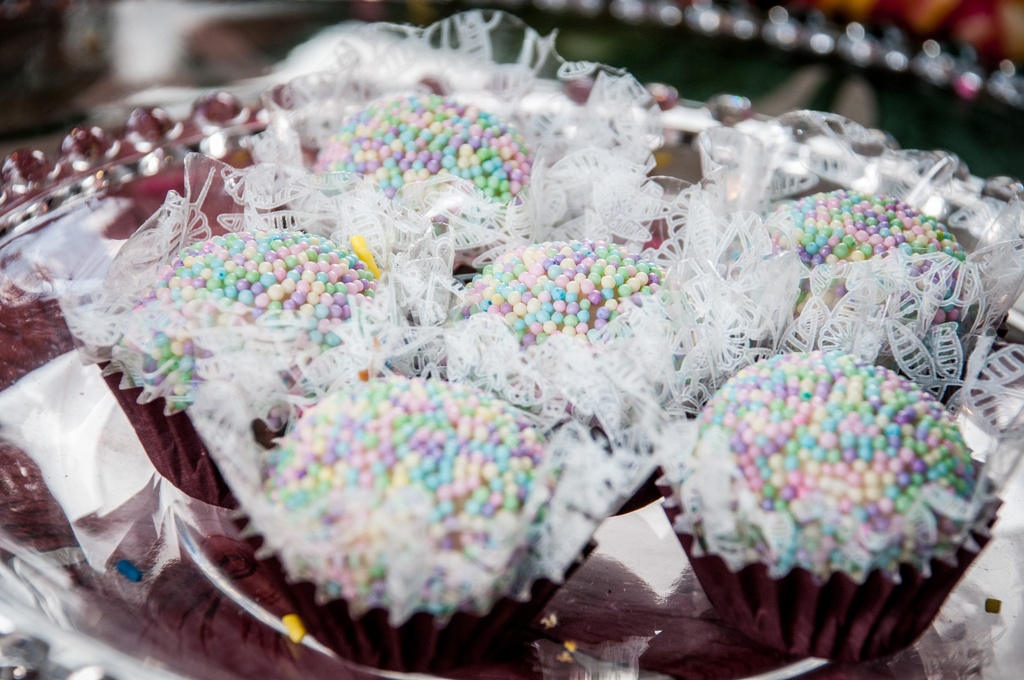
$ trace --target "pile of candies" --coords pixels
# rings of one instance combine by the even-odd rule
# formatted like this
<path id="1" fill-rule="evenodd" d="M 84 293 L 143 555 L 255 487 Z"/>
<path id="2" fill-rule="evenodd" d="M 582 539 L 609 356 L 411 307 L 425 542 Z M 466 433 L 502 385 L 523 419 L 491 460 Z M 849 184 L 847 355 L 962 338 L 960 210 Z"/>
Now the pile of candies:
<path id="1" fill-rule="evenodd" d="M 791 211 L 796 227 L 790 237 L 775 233 L 775 243 L 781 247 L 795 249 L 804 263 L 813 266 L 824 263 L 835 264 L 842 261 L 857 262 L 876 257 L 883 257 L 896 250 L 908 255 L 943 252 L 961 261 L 965 260 L 965 253 L 952 234 L 933 217 L 922 215 L 902 201 L 884 196 L 866 195 L 851 191 L 838 190 L 805 197 L 780 207 L 779 211 Z"/>
<path id="2" fill-rule="evenodd" d="M 323 350 L 340 344 L 340 339 L 331 329 L 351 316 L 350 303 L 374 296 L 378 281 L 365 262 L 327 239 L 299 232 L 273 231 L 229 233 L 183 248 L 173 262 L 162 268 L 150 292 L 136 306 L 136 310 L 159 310 L 165 323 L 150 329 L 155 335 L 143 350 L 147 352 L 143 365 L 146 379 L 157 385 L 171 378 L 175 397 L 186 397 L 194 380 L 194 333 L 203 328 L 252 322 L 269 313 L 301 327 L 304 339 Z"/>
<path id="3" fill-rule="evenodd" d="M 320 150 L 315 168 L 318 172 L 335 171 L 361 174 L 372 178 L 389 198 L 406 183 L 425 180 L 432 176 L 448 174 L 471 181 L 489 197 L 506 203 L 528 184 L 532 161 L 523 138 L 514 128 L 502 122 L 494 115 L 438 95 L 412 96 L 378 102 L 345 120 L 339 131 Z"/>
<path id="4" fill-rule="evenodd" d="M 363 519 L 361 524 L 337 509 L 356 493 L 367 493 L 352 512 L 378 513 L 382 522 L 403 522 L 401 508 L 417 513 L 418 519 L 429 522 L 428 536 L 417 530 L 440 565 L 445 564 L 444 552 L 460 551 L 471 557 L 489 549 L 502 518 L 522 512 L 536 485 L 545 484 L 537 469 L 545 454 L 543 436 L 511 406 L 469 388 L 440 381 L 396 376 L 353 385 L 349 390 L 332 394 L 305 413 L 277 450 L 273 451 L 266 468 L 264 490 L 270 501 L 287 511 L 317 512 L 317 522 L 331 530 L 362 532 L 361 554 L 328 566 L 327 577 L 344 599 L 371 607 L 387 604 L 379 600 L 388 572 L 388 556 L 396 552 L 385 535 L 371 536 L 374 519 Z M 406 509 L 404 499 L 410 488 L 429 500 L 427 508 Z M 449 601 L 460 594 L 424 594 L 425 602 Z M 420 565 L 429 572 L 432 565 Z"/>
<path id="5" fill-rule="evenodd" d="M 840 352 L 779 355 L 742 370 L 725 384 L 703 411 L 700 419 L 702 436 L 713 427 L 723 428 L 728 437 L 728 451 L 721 454 L 734 456 L 739 473 L 763 512 L 789 512 L 802 536 L 795 554 L 778 557 L 815 565 L 823 576 L 843 566 L 843 542 L 862 528 L 881 534 L 895 532 L 893 561 L 909 561 L 932 546 L 916 545 L 918 534 L 897 522 L 919 501 L 926 487 L 934 487 L 967 502 L 973 497 L 976 480 L 969 453 L 954 420 L 935 399 L 889 369 L 868 364 Z M 939 538 L 957 531 L 942 517 L 938 521 Z"/>
<path id="6" fill-rule="evenodd" d="M 568 242 L 553 242 L 521 247 L 500 257 L 474 277 L 468 288 L 467 302 L 461 311 L 464 318 L 476 313 L 499 314 L 515 332 L 523 346 L 544 343 L 552 334 L 560 334 L 586 341 L 621 313 L 620 306 L 627 301 L 641 305 L 642 297 L 659 291 L 664 275 L 662 271 L 636 254 L 629 254 L 616 244 L 584 240 Z"/>

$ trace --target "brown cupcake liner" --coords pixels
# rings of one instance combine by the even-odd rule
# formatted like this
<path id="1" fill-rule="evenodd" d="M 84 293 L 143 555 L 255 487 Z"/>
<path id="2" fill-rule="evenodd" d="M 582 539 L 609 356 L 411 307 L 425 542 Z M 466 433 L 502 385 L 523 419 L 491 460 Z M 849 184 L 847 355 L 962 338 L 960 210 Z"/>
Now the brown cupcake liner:
<path id="1" fill-rule="evenodd" d="M 104 379 L 130 422 L 146 453 L 158 472 L 180 490 L 193 498 L 212 505 L 228 508 L 237 508 L 237 503 L 185 412 L 181 411 L 170 415 L 164 414 L 164 400 L 160 399 L 144 403 L 137 402 L 143 390 L 139 388 L 120 389 L 121 374 L 105 374 Z"/>
<path id="2" fill-rule="evenodd" d="M 488 613 L 479 615 L 459 611 L 445 622 L 427 613 L 416 613 L 399 626 L 391 626 L 386 609 L 374 609 L 354 619 L 345 600 L 335 600 L 321 604 L 317 602 L 314 585 L 309 582 L 289 583 L 280 562 L 274 556 L 259 560 L 274 581 L 287 590 L 289 600 L 310 635 L 345 659 L 371 668 L 402 672 L 442 672 L 479 663 L 515 659 L 522 655 L 529 640 L 529 626 L 539 615 L 561 585 L 545 579 L 534 582 L 529 599 L 523 602 L 506 597 L 498 600 Z M 566 581 L 595 547 L 590 543 L 565 576 Z"/>
<path id="3" fill-rule="evenodd" d="M 794 569 L 781 578 L 771 578 L 765 564 L 751 564 L 734 573 L 718 555 L 695 555 L 693 548 L 696 538 L 689 534 L 676 534 L 709 601 L 726 621 L 748 637 L 774 649 L 798 656 L 810 656 L 846 662 L 856 662 L 887 656 L 911 645 L 927 630 L 945 600 L 990 538 L 989 534 L 973 533 L 978 550 L 961 547 L 956 554 L 956 564 L 932 559 L 930 576 L 925 576 L 911 565 L 901 564 L 899 583 L 880 570 L 872 571 L 862 583 L 857 583 L 844 573 L 835 573 L 824 583 L 804 569 Z M 672 525 L 682 511 L 667 485 L 661 487 L 666 498 L 663 507 Z"/>

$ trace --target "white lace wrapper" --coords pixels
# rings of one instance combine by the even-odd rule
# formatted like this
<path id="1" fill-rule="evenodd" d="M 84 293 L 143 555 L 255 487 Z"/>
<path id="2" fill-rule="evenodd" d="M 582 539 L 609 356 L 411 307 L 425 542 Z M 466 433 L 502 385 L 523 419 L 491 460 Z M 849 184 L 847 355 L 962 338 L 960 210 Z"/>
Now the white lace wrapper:
<path id="1" fill-rule="evenodd" d="M 415 612 L 430 609 L 421 596 L 427 576 L 442 573 L 452 592 L 461 592 L 462 611 L 486 612 L 499 597 L 527 600 L 533 583 L 541 578 L 559 582 L 584 549 L 601 520 L 613 512 L 654 469 L 650 443 L 652 425 L 617 422 L 607 435 L 586 419 L 569 417 L 565 396 L 597 386 L 587 410 L 618 415 L 625 402 L 639 404 L 631 395 L 601 392 L 614 382 L 583 372 L 575 373 L 575 385 L 562 390 L 543 371 L 556 363 L 554 353 L 530 367 L 520 361 L 502 366 L 492 358 L 524 356 L 492 344 L 483 363 L 465 353 L 478 352 L 496 337 L 489 319 L 474 320 L 456 329 L 399 325 L 376 305 L 359 308 L 344 327 L 343 345 L 325 352 L 303 369 L 305 384 L 316 386 L 316 396 L 303 401 L 278 388 L 264 391 L 265 399 L 238 399 L 239 387 L 250 384 L 255 369 L 237 365 L 230 373 L 202 383 L 189 414 L 224 477 L 270 553 L 278 555 L 292 580 L 309 580 L 318 586 L 318 596 L 325 601 L 339 598 L 339 588 L 326 577 L 332 560 L 357 551 L 368 541 L 384 549 L 390 569 L 380 585 L 393 623 L 398 624 Z M 553 480 L 547 487 L 541 483 L 515 523 L 495 527 L 488 549 L 473 557 L 434 549 L 424 499 L 411 492 L 395 506 L 370 514 L 361 497 L 331 495 L 332 515 L 349 517 L 325 530 L 320 506 L 287 512 L 268 501 L 263 490 L 265 466 L 269 453 L 254 440 L 251 422 L 288 411 L 295 417 L 320 396 L 389 373 L 419 374 L 424 377 L 446 376 L 450 382 L 485 388 L 489 395 L 511 400 L 546 438 L 546 458 L 535 478 Z M 642 376 L 612 371 L 625 382 L 640 383 Z M 475 379 L 486 371 L 501 371 L 488 381 Z M 557 371 L 564 378 L 574 374 L 567 366 Z M 445 352 L 454 342 L 464 352 Z M 348 602 L 360 614 L 360 603 Z"/>
<path id="2" fill-rule="evenodd" d="M 312 582 L 322 603 L 340 598 L 341 585 L 324 577 L 327 572 L 338 573 L 341 562 L 355 569 L 366 549 L 372 549 L 374 557 L 389 565 L 374 598 L 387 603 L 391 622 L 396 626 L 427 606 L 423 599 L 428 579 L 443 575 L 443 591 L 456 597 L 466 612 L 485 613 L 501 596 L 526 597 L 514 588 L 530 534 L 530 525 L 548 499 L 548 487 L 541 483 L 514 518 L 507 512 L 486 523 L 490 541 L 472 551 L 435 550 L 430 517 L 434 502 L 411 485 L 404 494 L 391 494 L 383 507 L 365 490 L 329 494 L 300 508 L 283 508 L 269 501 L 263 490 L 263 477 L 269 454 L 252 436 L 251 419 L 255 415 L 233 396 L 237 389 L 230 381 L 206 381 L 200 388 L 190 416 L 251 523 L 248 528 L 265 539 L 260 557 L 278 556 L 291 580 Z M 347 600 L 351 613 L 357 617 L 367 610 L 366 602 Z M 325 514 L 345 521 L 324 523 Z M 550 471 L 538 472 L 538 481 Z"/>
<path id="3" fill-rule="evenodd" d="M 362 237 L 386 281 L 377 284 L 383 312 L 402 322 L 438 323 L 444 319 L 453 287 L 446 278 L 431 279 L 437 261 L 444 261 L 446 239 L 434 237 L 429 223 L 419 215 L 404 213 L 358 178 L 318 177 L 296 167 L 260 165 L 240 170 L 195 153 L 186 160 L 185 196 L 170 192 L 162 208 L 123 245 L 101 286 L 61 300 L 65 316 L 87 362 L 112 361 L 112 369 L 123 372 L 122 387 L 144 386 L 143 401 L 166 397 L 169 412 L 188 406 L 192 394 L 142 368 L 146 357 L 151 354 L 158 334 L 181 337 L 194 344 L 195 380 L 235 371 L 240 363 L 259 370 L 254 384 L 270 386 L 295 377 L 297 370 L 320 354 L 319 347 L 308 347 L 308 333 L 294 316 L 267 313 L 254 320 L 250 309 L 223 311 L 216 323 L 194 324 L 169 304 L 138 305 L 156 283 L 160 269 L 171 262 L 182 248 L 220 234 L 285 230 L 328 238 L 347 251 L 352 237 Z M 345 328 L 342 337 L 359 331 Z M 305 385 L 296 391 L 300 394 L 311 388 Z"/>
<path id="4" fill-rule="evenodd" d="M 710 129 L 701 134 L 699 143 L 707 185 L 718 189 L 722 199 L 719 209 L 728 212 L 751 210 L 766 215 L 769 227 L 788 235 L 797 227 L 788 213 L 771 213 L 777 201 L 837 187 L 902 200 L 914 209 L 947 223 L 968 254 L 964 262 L 941 253 L 906 255 L 898 252 L 857 262 L 802 267 L 805 278 L 801 301 L 781 339 L 779 351 L 840 350 L 895 367 L 926 389 L 938 395 L 950 387 L 962 385 L 965 360 L 978 338 L 994 331 L 1024 287 L 1023 203 L 1016 198 L 1008 203 L 977 195 L 965 166 L 952 153 L 899 150 L 885 133 L 865 128 L 833 114 L 805 111 L 789 113 L 765 124 Z M 960 311 L 959 322 L 933 323 L 938 309 L 951 307 Z"/>
<path id="5" fill-rule="evenodd" d="M 719 186 L 688 186 L 668 178 L 655 178 L 656 194 L 649 199 L 649 222 L 654 238 L 643 252 L 644 258 L 667 271 L 660 300 L 669 321 L 659 330 L 667 347 L 663 348 L 674 363 L 660 400 L 668 414 L 696 414 L 720 386 L 737 371 L 761 357 L 776 352 L 791 321 L 804 272 L 795 253 L 776 253 L 763 219 L 754 212 L 724 210 L 725 196 Z"/>
<path id="6" fill-rule="evenodd" d="M 826 520 L 838 527 L 847 526 L 847 533 L 839 535 L 841 555 L 834 558 L 846 566 L 842 570 L 859 583 L 876 568 L 899 580 L 899 563 L 908 563 L 927 577 L 932 559 L 955 563 L 958 549 L 978 550 L 975 535 L 988 536 L 1000 491 L 1019 462 L 1024 449 L 1020 416 L 1021 378 L 1024 374 L 1024 357 L 1014 345 L 989 353 L 991 343 L 986 337 L 971 356 L 968 381 L 952 407 L 977 465 L 975 492 L 968 501 L 934 485 L 924 485 L 919 496 L 887 531 L 868 531 L 866 525 L 853 525 L 841 516 Z M 682 510 L 675 523 L 676 532 L 697 536 L 693 549 L 696 555 L 718 555 L 735 572 L 752 563 L 765 563 L 773 577 L 782 577 L 793 568 L 802 568 L 827 581 L 817 562 L 802 562 L 799 556 L 804 539 L 799 518 L 786 513 L 764 511 L 738 469 L 724 429 L 709 426 L 700 436 L 701 424 L 694 420 L 678 419 L 664 429 L 656 444 L 665 478 Z M 916 554 L 895 559 L 900 545 L 910 543 L 919 547 Z M 970 435 L 974 428 L 986 433 L 981 438 Z"/>
<path id="7" fill-rule="evenodd" d="M 653 161 L 651 150 L 661 142 L 660 112 L 651 95 L 629 73 L 587 62 L 565 62 L 554 51 L 554 36 L 541 36 L 513 16 L 499 12 L 469 11 L 421 28 L 376 23 L 355 29 L 340 39 L 334 63 L 323 72 L 295 80 L 266 94 L 265 103 L 271 117 L 269 129 L 252 140 L 253 154 L 261 161 L 311 165 L 318 152 L 340 128 L 344 119 L 380 99 L 435 92 L 492 113 L 522 134 L 534 159 L 529 185 L 508 203 L 488 198 L 469 181 L 452 178 L 405 184 L 394 197 L 397 202 L 449 225 L 460 262 L 486 259 L 485 252 L 503 249 L 508 242 L 559 240 L 559 228 L 582 233 L 578 227 L 586 225 L 588 238 L 646 239 L 635 233 L 616 233 L 637 207 L 630 197 L 638 192 Z"/>

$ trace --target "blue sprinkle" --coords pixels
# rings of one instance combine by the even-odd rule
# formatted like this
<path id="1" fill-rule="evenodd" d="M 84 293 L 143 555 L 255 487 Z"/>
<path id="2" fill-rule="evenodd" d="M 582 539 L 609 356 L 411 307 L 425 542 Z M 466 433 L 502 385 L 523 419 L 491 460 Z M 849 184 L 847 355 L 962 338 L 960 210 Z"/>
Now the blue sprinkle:
<path id="1" fill-rule="evenodd" d="M 116 568 L 124 577 L 133 582 L 137 582 L 141 581 L 143 575 L 141 571 L 133 564 L 130 561 L 122 559 L 116 563 Z"/>

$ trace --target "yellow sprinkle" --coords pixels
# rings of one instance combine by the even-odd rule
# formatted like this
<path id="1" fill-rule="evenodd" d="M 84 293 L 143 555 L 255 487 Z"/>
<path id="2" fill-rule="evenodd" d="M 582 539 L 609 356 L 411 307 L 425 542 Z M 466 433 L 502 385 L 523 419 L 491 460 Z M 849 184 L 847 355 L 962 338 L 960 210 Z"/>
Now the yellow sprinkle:
<path id="1" fill-rule="evenodd" d="M 373 273 L 376 278 L 380 279 L 381 272 L 377 265 L 370 249 L 364 238 L 360 235 L 352 235 L 350 240 L 353 250 L 357 257 L 366 264 L 368 269 Z"/>
<path id="2" fill-rule="evenodd" d="M 307 632 L 301 619 L 295 614 L 288 614 L 282 617 L 281 621 L 286 629 L 289 639 L 294 643 L 298 644 L 303 640 Z"/>
<path id="3" fill-rule="evenodd" d="M 572 641 L 566 641 L 563 646 L 570 652 L 576 652 L 578 647 L 576 642 Z"/>
<path id="4" fill-rule="evenodd" d="M 540 622 L 542 626 L 546 629 L 550 629 L 558 625 L 558 623 L 556 614 L 553 612 L 542 618 Z"/>

